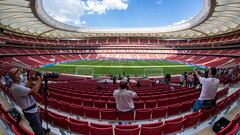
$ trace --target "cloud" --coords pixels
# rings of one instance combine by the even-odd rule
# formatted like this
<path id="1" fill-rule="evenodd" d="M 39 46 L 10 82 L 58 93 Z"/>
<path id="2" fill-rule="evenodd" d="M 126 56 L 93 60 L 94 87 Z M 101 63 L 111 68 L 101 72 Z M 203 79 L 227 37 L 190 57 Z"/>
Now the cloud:
<path id="1" fill-rule="evenodd" d="M 89 14 L 97 13 L 100 14 L 104 14 L 107 12 L 105 11 L 114 10 L 126 10 L 128 7 L 128 0 L 101 0 L 103 1 L 95 0 L 88 0 L 87 3 L 87 9 Z"/>
<path id="2" fill-rule="evenodd" d="M 163 0 L 157 0 L 156 3 L 157 5 L 161 5 L 163 2 Z"/>
<path id="3" fill-rule="evenodd" d="M 65 23 L 69 23 L 73 25 L 85 25 L 87 22 L 85 20 L 81 20 L 81 16 L 82 17 L 87 14 L 100 14 L 98 15 L 104 14 L 108 11 L 113 10 L 126 10 L 128 7 L 128 0 L 80 0 L 43 0 L 43 4 L 45 9 L 50 16 L 59 21 Z"/>
<path id="4" fill-rule="evenodd" d="M 191 17 L 187 19 L 183 19 L 179 21 L 173 23 L 173 25 L 177 25 L 182 24 L 186 22 L 187 22 L 193 18 L 194 17 Z"/>

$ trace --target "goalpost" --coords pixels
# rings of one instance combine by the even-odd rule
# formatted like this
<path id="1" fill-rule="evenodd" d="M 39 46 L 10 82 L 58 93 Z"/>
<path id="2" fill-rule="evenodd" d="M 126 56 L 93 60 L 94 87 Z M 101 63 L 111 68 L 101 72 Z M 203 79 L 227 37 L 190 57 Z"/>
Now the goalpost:
<path id="1" fill-rule="evenodd" d="M 86 68 L 76 67 L 75 70 L 75 74 L 78 75 L 87 75 L 94 76 L 94 69 L 92 68 Z"/>
<path id="2" fill-rule="evenodd" d="M 163 68 L 144 68 L 144 77 L 153 76 L 163 76 L 164 75 L 164 71 Z"/>

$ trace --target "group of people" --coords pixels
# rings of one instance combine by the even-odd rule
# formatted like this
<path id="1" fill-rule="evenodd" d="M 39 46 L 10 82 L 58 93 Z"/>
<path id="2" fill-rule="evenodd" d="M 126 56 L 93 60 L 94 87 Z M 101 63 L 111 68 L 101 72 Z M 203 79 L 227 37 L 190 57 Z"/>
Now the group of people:
<path id="1" fill-rule="evenodd" d="M 25 117 L 29 122 L 33 130 L 36 135 L 44 135 L 45 133 L 42 125 L 40 116 L 36 102 L 32 95 L 37 94 L 40 89 L 41 84 L 42 80 L 41 76 L 37 76 L 36 80 L 34 85 L 32 85 L 32 79 L 25 76 L 26 80 L 22 78 L 27 74 L 19 68 L 14 68 L 9 71 L 9 78 L 5 75 L 6 80 L 11 79 L 12 81 L 12 86 L 11 86 L 13 94 L 14 99 L 17 105 L 21 107 Z M 196 101 L 192 109 L 193 113 L 203 108 L 207 109 L 213 107 L 216 102 L 216 93 L 219 86 L 220 81 L 217 77 L 218 71 L 216 68 L 209 68 L 207 76 L 204 76 L 196 69 L 192 72 L 184 74 L 180 77 L 180 80 L 181 85 L 185 85 L 191 87 L 194 85 L 194 81 L 199 81 L 202 87 L 200 96 Z M 118 89 L 114 90 L 113 95 L 115 99 L 116 103 L 116 107 L 117 111 L 122 112 L 129 112 L 134 111 L 135 108 L 133 99 L 138 95 L 127 79 L 120 80 L 120 86 Z M 181 78 L 184 75 L 184 79 Z"/>
<path id="2" fill-rule="evenodd" d="M 194 74 L 202 86 L 201 93 L 199 97 L 196 101 L 192 109 L 193 112 L 195 112 L 203 108 L 208 109 L 214 106 L 216 102 L 216 95 L 220 82 L 221 81 L 217 78 L 216 77 L 217 73 L 217 69 L 215 68 L 210 68 L 208 72 L 207 77 L 205 76 L 201 76 L 201 75 L 197 69 L 194 69 L 193 73 L 188 75 L 188 77 L 187 77 L 189 80 L 193 80 L 193 74 Z M 131 88 L 130 84 L 126 81 L 121 81 L 119 89 L 115 90 L 113 94 L 115 98 L 117 106 L 117 110 L 123 112 L 128 112 L 134 110 L 134 107 L 133 98 L 137 96 L 137 93 Z M 193 81 L 189 82 L 188 82 L 190 86 L 193 85 Z"/>
<path id="3" fill-rule="evenodd" d="M 186 86 L 190 88 L 191 88 L 197 85 L 197 78 L 195 74 L 193 73 L 195 72 L 184 72 L 183 74 L 182 72 L 179 78 L 179 85 L 182 86 Z"/>

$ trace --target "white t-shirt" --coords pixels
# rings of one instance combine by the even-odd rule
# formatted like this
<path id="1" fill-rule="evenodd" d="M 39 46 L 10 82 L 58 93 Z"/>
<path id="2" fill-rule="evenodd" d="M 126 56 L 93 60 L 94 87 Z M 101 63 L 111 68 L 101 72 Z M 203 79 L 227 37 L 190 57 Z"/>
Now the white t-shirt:
<path id="1" fill-rule="evenodd" d="M 117 109 L 122 112 L 126 112 L 131 110 L 135 108 L 134 107 L 133 98 L 137 96 L 137 93 L 129 90 L 123 89 L 118 89 L 114 91 L 113 96 L 115 97 L 116 105 Z"/>
<path id="2" fill-rule="evenodd" d="M 17 105 L 21 107 L 23 109 L 25 109 L 35 104 L 36 103 L 35 99 L 31 96 L 30 97 L 29 93 L 31 89 L 26 87 L 19 84 L 13 84 L 12 88 L 13 96 Z M 33 113 L 37 112 L 37 107 L 34 108 L 23 112 L 29 113 Z"/>
<path id="3" fill-rule="evenodd" d="M 184 80 L 184 76 L 182 74 L 179 79 L 180 82 L 183 82 Z"/>
<path id="4" fill-rule="evenodd" d="M 215 99 L 216 93 L 219 86 L 220 80 L 215 78 L 208 78 L 200 77 L 200 79 L 199 80 L 202 85 L 202 90 L 200 95 L 199 100 L 210 100 Z"/>

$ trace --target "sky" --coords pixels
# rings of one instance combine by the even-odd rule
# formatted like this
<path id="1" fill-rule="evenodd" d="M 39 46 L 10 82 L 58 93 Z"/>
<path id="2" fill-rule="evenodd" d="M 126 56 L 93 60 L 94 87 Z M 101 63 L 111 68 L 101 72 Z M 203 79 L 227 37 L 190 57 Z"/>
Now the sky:
<path id="1" fill-rule="evenodd" d="M 191 19 L 198 14 L 203 6 L 203 0 L 43 0 L 43 6 L 47 13 L 53 18 L 61 22 L 72 25 L 76 26 L 97 27 L 151 27 L 173 25 L 183 23 Z"/>

